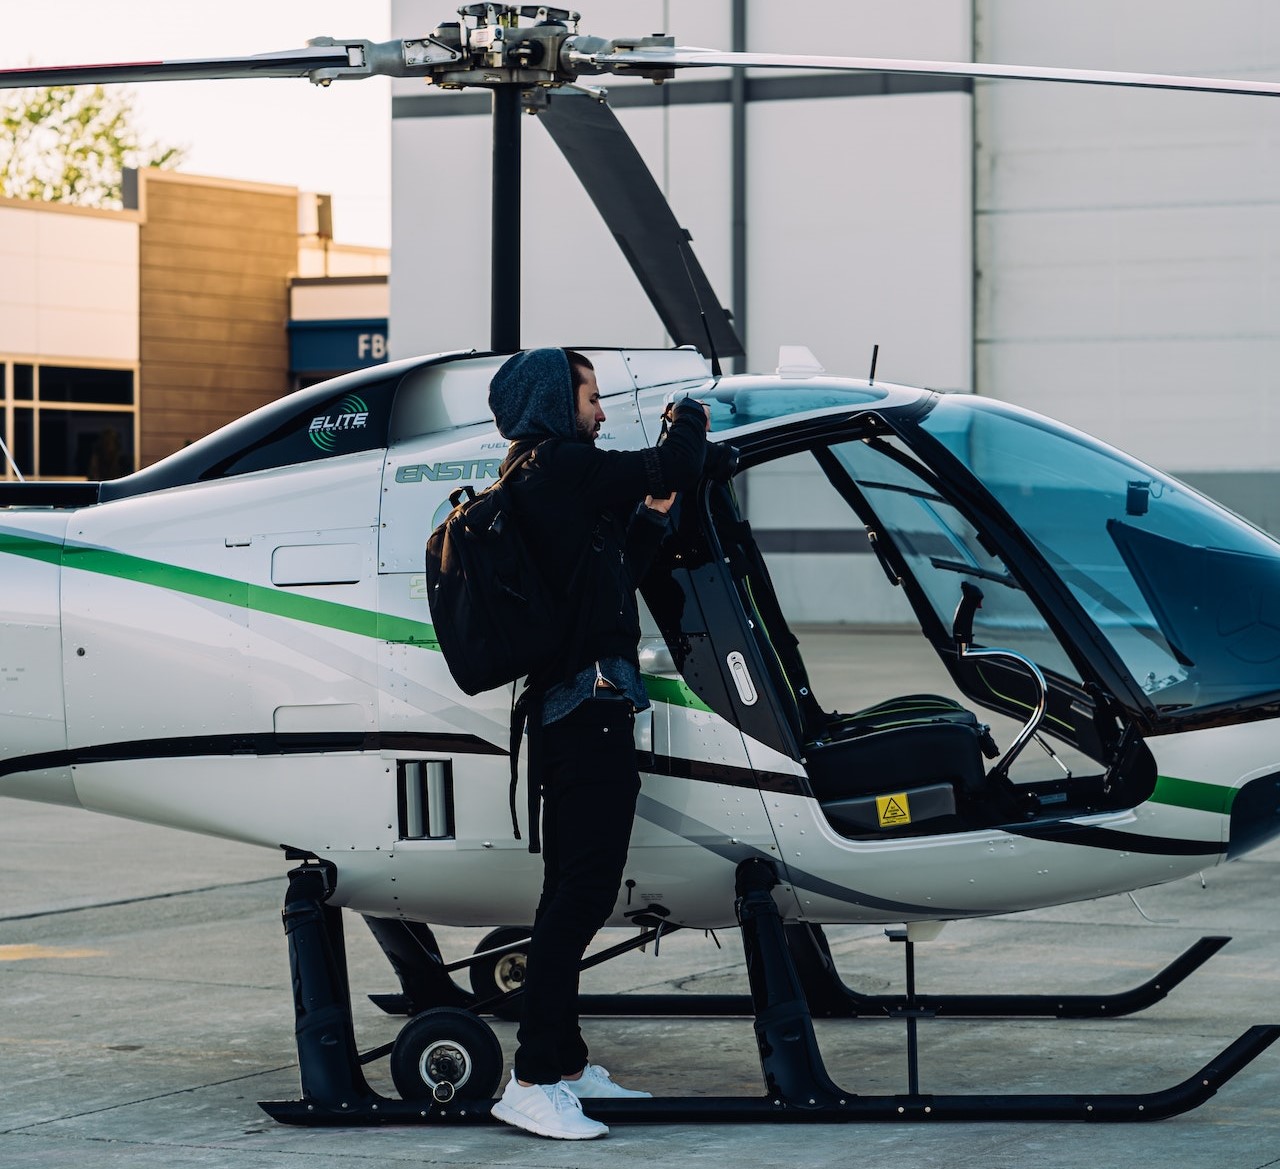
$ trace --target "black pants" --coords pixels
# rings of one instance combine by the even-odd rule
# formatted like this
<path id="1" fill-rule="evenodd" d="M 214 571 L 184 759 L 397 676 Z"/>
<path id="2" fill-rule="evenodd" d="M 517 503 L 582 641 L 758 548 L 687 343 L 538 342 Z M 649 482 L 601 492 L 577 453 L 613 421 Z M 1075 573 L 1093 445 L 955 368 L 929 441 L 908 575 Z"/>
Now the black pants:
<path id="1" fill-rule="evenodd" d="M 528 950 L 521 1022 L 514 1064 L 516 1077 L 528 1083 L 550 1084 L 581 1070 L 587 1064 L 587 1048 L 578 1025 L 578 966 L 589 943 L 613 911 L 622 878 L 640 784 L 635 753 L 630 703 L 616 699 L 592 699 L 542 730 L 541 766 L 543 789 L 542 843 L 545 879 Z"/>

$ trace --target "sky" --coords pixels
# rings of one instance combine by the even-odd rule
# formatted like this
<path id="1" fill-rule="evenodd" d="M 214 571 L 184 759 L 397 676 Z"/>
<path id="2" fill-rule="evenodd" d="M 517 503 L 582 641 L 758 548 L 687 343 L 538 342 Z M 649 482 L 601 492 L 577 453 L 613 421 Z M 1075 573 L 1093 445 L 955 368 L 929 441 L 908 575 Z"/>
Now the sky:
<path id="1" fill-rule="evenodd" d="M 301 80 L 144 83 L 132 88 L 137 127 L 145 139 L 187 148 L 181 170 L 190 173 L 283 184 L 333 195 L 335 238 L 344 243 L 390 245 L 390 85 L 388 79 L 339 82 L 324 90 Z M 0 67 L 208 57 L 298 48 L 315 36 L 349 37 L 380 41 L 389 39 L 389 0 L 112 0 L 0 0 Z"/>

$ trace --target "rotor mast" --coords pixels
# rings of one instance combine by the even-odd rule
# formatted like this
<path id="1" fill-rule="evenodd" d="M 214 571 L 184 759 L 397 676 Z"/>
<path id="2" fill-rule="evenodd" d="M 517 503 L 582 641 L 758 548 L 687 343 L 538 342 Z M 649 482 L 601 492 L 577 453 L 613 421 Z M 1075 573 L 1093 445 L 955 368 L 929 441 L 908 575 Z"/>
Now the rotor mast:
<path id="1" fill-rule="evenodd" d="M 520 348 L 521 316 L 521 116 L 537 91 L 554 89 L 574 81 L 580 72 L 596 73 L 602 71 L 586 60 L 569 67 L 564 63 L 569 49 L 596 51 L 671 43 L 665 38 L 646 38 L 621 44 L 577 35 L 578 12 L 539 5 L 475 3 L 459 8 L 460 22 L 441 25 L 419 42 L 412 64 L 426 72 L 434 85 L 443 89 L 490 88 L 492 101 L 490 348 L 497 353 L 514 352 Z M 674 76 L 672 71 L 646 63 L 644 73 L 656 81 Z M 521 18 L 536 21 L 521 27 Z"/>
<path id="2" fill-rule="evenodd" d="M 492 94 L 491 266 L 490 287 L 490 349 L 498 353 L 513 353 L 520 349 L 521 311 L 521 118 L 523 113 L 520 89 L 514 86 L 494 87 Z"/>
<path id="3" fill-rule="evenodd" d="M 526 95 L 539 88 L 554 88 L 573 78 L 560 65 L 560 49 L 570 37 L 570 23 L 576 29 L 579 13 L 543 6 L 477 3 L 459 8 L 461 22 L 442 25 L 421 42 L 432 60 L 430 79 L 440 89 L 490 88 L 492 97 L 490 317 L 490 349 L 497 353 L 516 352 L 520 347 L 522 295 L 521 230 L 521 119 L 526 103 Z M 535 18 L 536 24 L 520 27 L 520 18 Z"/>

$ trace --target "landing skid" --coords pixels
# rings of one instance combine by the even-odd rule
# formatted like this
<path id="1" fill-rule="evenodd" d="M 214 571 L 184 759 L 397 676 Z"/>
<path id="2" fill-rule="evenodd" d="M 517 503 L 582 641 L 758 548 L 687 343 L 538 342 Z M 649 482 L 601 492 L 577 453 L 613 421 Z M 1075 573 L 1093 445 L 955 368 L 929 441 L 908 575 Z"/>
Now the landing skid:
<path id="1" fill-rule="evenodd" d="M 910 1009 L 935 1017 L 1006 1017 L 1085 1018 L 1119 1017 L 1141 1011 L 1162 1000 L 1175 987 L 1222 949 L 1231 939 L 1225 936 L 1204 936 L 1147 981 L 1126 991 L 1096 995 L 1043 995 L 1019 994 L 957 995 L 922 995 L 909 991 L 907 996 L 862 994 L 846 986 L 839 977 L 821 927 L 802 924 L 786 926 L 789 947 L 813 1014 L 819 1017 L 895 1017 Z M 907 962 L 912 965 L 913 944 L 906 940 Z"/>
<path id="2" fill-rule="evenodd" d="M 1120 1017 L 1152 1007 L 1226 945 L 1230 937 L 1204 936 L 1144 983 L 1124 991 L 1108 994 L 873 995 L 856 991 L 840 980 L 822 927 L 808 923 L 786 923 L 782 929 L 812 1016 L 822 1018 L 898 1017 L 907 1011 L 952 1018 L 1008 1017 L 1085 1018 Z M 428 925 L 365 918 L 401 982 L 402 994 L 369 996 L 386 1013 L 412 1015 L 435 1006 L 461 1006 L 476 1011 L 503 1014 L 513 995 L 483 998 L 458 987 L 449 974 L 470 965 L 474 958 L 446 965 Z M 731 1017 L 753 1014 L 750 995 L 689 993 L 685 994 L 583 994 L 579 1000 L 582 1015 L 638 1017 L 669 1016 Z M 609 951 L 607 957 L 647 944 L 680 928 L 660 923 L 648 933 Z M 908 964 L 912 962 L 911 943 L 907 943 Z"/>
<path id="3" fill-rule="evenodd" d="M 816 1043 L 810 1009 L 771 890 L 778 882 L 770 863 L 754 859 L 738 866 L 738 910 L 750 987 L 750 1001 L 765 1086 L 763 1097 L 671 1098 L 587 1102 L 586 1111 L 603 1121 L 649 1123 L 796 1121 L 825 1122 L 1019 1120 L 1137 1121 L 1162 1119 L 1197 1107 L 1280 1036 L 1280 1025 L 1254 1026 L 1195 1074 L 1169 1090 L 1137 1094 L 935 1095 L 919 1092 L 913 1065 L 910 1091 L 904 1095 L 862 1096 L 844 1091 L 829 1078 Z M 275 1120 L 291 1124 L 343 1126 L 397 1123 L 489 1123 L 490 1099 L 453 1097 L 452 1084 L 438 1084 L 435 1100 L 389 1099 L 374 1092 L 364 1079 L 354 1037 L 340 911 L 325 904 L 333 890 L 334 868 L 323 861 L 291 871 L 284 913 L 293 979 L 302 1100 L 260 1103 Z"/>

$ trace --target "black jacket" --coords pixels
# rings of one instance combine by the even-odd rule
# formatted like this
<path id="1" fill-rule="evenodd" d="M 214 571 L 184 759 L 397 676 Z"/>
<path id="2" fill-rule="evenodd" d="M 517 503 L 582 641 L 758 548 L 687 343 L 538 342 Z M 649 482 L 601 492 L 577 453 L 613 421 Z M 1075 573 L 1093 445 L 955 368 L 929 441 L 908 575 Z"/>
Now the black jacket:
<path id="1" fill-rule="evenodd" d="M 640 631 L 635 591 L 647 563 L 661 540 L 664 525 L 636 511 L 646 495 L 657 497 L 691 490 L 700 478 L 705 450 L 705 417 L 701 404 L 679 404 L 662 445 L 637 451 L 604 450 L 582 438 L 528 438 L 513 442 L 501 470 L 533 447 L 537 451 L 515 480 L 513 493 L 523 527 L 547 580 L 563 582 L 569 629 L 564 658 L 549 670 L 548 682 L 569 677 L 591 661 L 616 656 L 635 662 Z"/>

